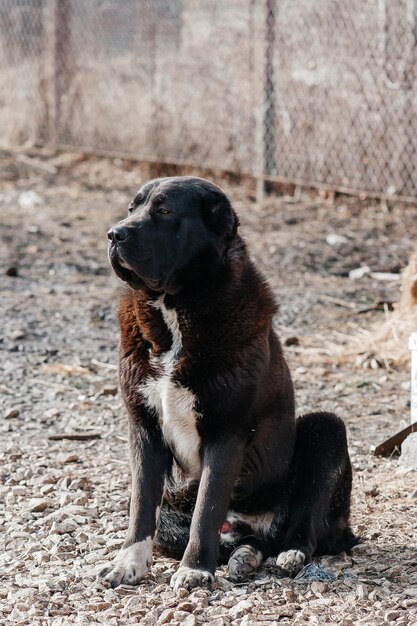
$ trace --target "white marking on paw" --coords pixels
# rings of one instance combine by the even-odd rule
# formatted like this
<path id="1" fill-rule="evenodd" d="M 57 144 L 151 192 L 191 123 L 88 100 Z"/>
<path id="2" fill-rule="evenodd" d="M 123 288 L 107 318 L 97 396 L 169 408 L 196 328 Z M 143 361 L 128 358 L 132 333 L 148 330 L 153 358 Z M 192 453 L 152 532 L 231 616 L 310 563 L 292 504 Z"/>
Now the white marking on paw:
<path id="1" fill-rule="evenodd" d="M 278 555 L 276 563 L 278 567 L 287 572 L 294 574 L 301 570 L 304 565 L 306 556 L 302 551 L 293 549 L 286 551 L 282 552 Z"/>
<path id="2" fill-rule="evenodd" d="M 173 589 L 176 590 L 183 588 L 190 590 L 196 587 L 211 587 L 214 580 L 213 574 L 206 570 L 195 569 L 185 566 L 180 566 L 171 578 L 170 584 Z"/>
<path id="3" fill-rule="evenodd" d="M 122 548 L 112 564 L 102 570 L 100 575 L 111 584 L 113 588 L 121 584 L 136 585 L 148 573 L 152 563 L 152 550 L 153 542 L 150 536 L 144 540 L 133 544 L 126 548 Z"/>
<path id="4" fill-rule="evenodd" d="M 199 454 L 200 438 L 196 426 L 197 420 L 199 415 L 195 409 L 196 399 L 193 393 L 189 389 L 178 384 L 172 377 L 182 349 L 182 337 L 179 325 L 177 312 L 173 309 L 167 309 L 164 304 L 163 296 L 150 304 L 161 311 L 164 321 L 172 335 L 172 346 L 168 351 L 159 356 L 150 357 L 160 373 L 155 377 L 149 375 L 139 386 L 139 390 L 147 406 L 157 412 L 161 425 L 162 432 L 165 440 L 172 449 L 179 461 L 194 478 L 199 478 L 201 471 L 201 466 Z"/>

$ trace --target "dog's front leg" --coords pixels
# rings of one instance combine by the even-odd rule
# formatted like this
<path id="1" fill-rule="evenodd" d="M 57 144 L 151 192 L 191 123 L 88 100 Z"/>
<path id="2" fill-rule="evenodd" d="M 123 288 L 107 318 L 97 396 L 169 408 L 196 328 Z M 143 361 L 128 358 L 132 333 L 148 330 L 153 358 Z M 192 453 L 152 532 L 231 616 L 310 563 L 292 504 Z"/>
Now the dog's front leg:
<path id="1" fill-rule="evenodd" d="M 231 437 L 227 439 L 206 445 L 203 451 L 202 471 L 195 508 L 192 519 L 189 542 L 178 570 L 171 578 L 171 586 L 175 589 L 182 587 L 189 589 L 199 586 L 211 586 L 213 581 L 217 562 L 220 536 L 220 530 L 226 518 L 232 490 L 240 469 L 244 443 Z"/>
<path id="2" fill-rule="evenodd" d="M 170 454 L 164 445 L 158 432 L 150 432 L 142 428 L 135 420 L 131 420 L 129 426 L 130 451 L 131 463 L 131 495 L 127 536 L 122 548 L 113 563 L 100 572 L 100 576 L 105 578 L 114 587 L 123 584 L 136 585 L 149 571 L 152 561 L 152 551 L 164 486 L 165 478 L 171 462 Z"/>

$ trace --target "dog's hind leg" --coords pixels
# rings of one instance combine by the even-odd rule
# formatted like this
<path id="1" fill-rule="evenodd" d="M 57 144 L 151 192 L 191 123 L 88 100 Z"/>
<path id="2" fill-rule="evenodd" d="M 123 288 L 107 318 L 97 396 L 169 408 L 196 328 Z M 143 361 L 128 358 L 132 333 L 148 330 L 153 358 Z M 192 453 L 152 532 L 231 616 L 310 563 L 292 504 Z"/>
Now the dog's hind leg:
<path id="1" fill-rule="evenodd" d="M 230 580 L 234 582 L 242 582 L 255 575 L 256 572 L 263 561 L 264 557 L 262 550 L 248 543 L 246 543 L 237 547 L 232 553 L 228 562 L 228 571 Z"/>
<path id="2" fill-rule="evenodd" d="M 352 479 L 351 465 L 348 452 L 344 422 L 332 413 L 313 413 L 300 417 L 297 421 L 297 436 L 293 470 L 294 480 L 287 528 L 277 560 L 278 567 L 290 575 L 294 575 L 307 563 L 315 553 L 337 553 L 350 548 L 358 542 L 349 527 L 350 498 Z"/>
<path id="3" fill-rule="evenodd" d="M 254 576 L 262 563 L 266 559 L 270 556 L 274 556 L 278 553 L 275 540 L 264 539 L 254 536 L 246 536 L 240 539 L 239 544 L 231 553 L 228 560 L 228 568 L 229 578 L 234 582 L 242 582 Z"/>

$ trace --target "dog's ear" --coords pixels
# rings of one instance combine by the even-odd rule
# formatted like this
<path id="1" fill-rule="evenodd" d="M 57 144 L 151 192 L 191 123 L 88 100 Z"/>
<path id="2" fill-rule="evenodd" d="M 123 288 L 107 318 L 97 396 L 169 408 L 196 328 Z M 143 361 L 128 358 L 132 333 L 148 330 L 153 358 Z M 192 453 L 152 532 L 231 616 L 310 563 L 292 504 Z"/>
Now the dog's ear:
<path id="1" fill-rule="evenodd" d="M 232 241 L 236 236 L 239 224 L 239 220 L 228 199 L 224 196 L 220 201 L 213 203 L 209 210 L 210 216 L 210 224 L 212 229 L 220 236 L 227 241 Z"/>

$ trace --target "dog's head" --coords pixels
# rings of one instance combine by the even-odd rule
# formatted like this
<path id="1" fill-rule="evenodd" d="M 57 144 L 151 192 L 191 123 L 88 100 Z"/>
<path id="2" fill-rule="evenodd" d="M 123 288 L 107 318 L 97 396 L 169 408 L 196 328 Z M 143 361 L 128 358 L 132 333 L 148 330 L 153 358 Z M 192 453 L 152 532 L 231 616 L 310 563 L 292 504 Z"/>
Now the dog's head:
<path id="1" fill-rule="evenodd" d="M 109 259 L 116 274 L 132 288 L 175 294 L 184 289 L 190 282 L 203 281 L 208 275 L 220 270 L 225 259 L 227 251 L 236 237 L 238 220 L 227 197 L 220 188 L 206 180 L 195 177 L 171 177 L 154 180 L 142 186 L 129 206 L 129 216 L 109 230 Z"/>

